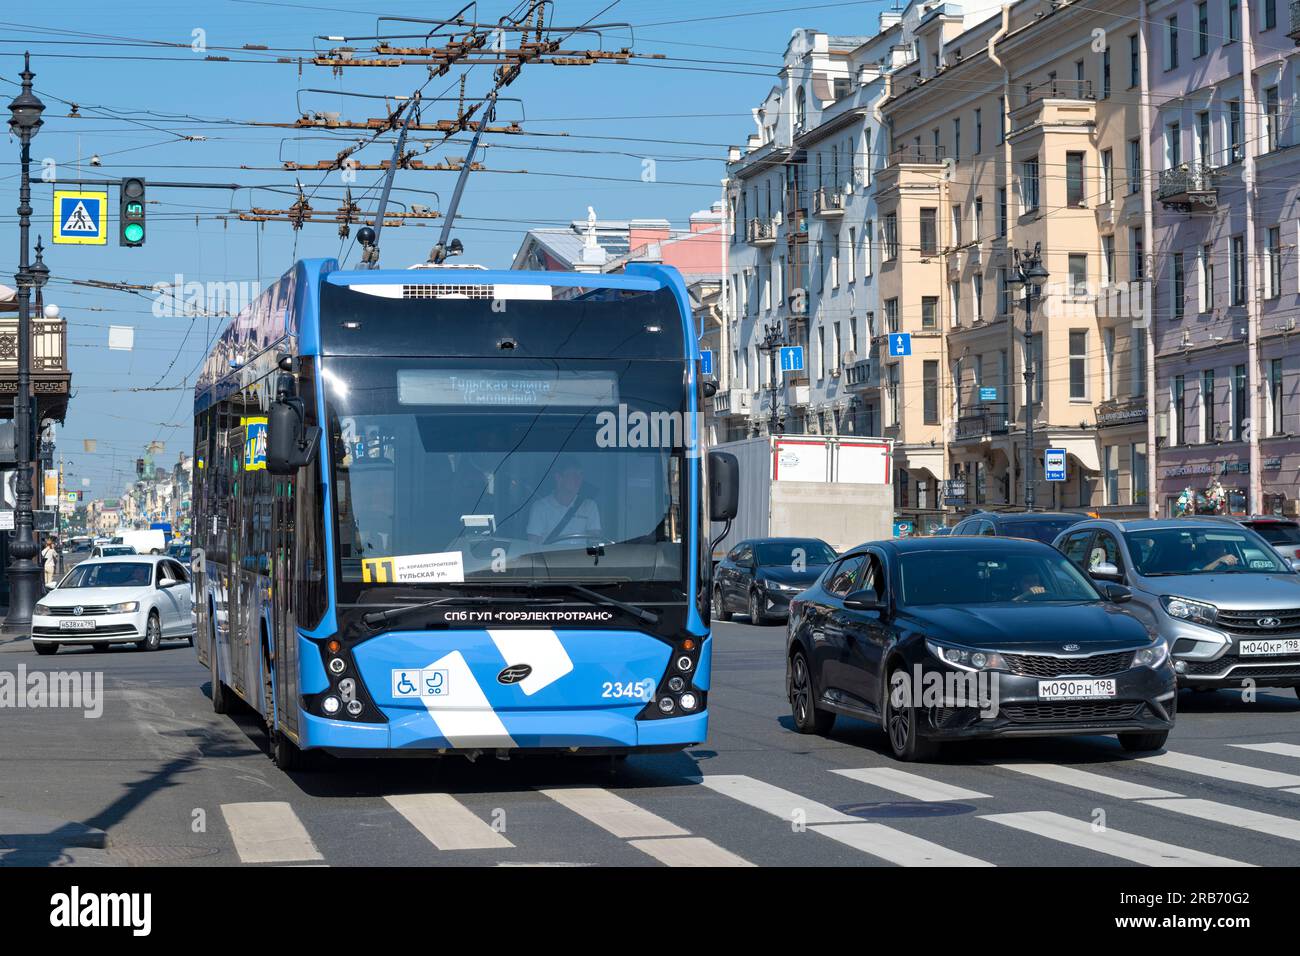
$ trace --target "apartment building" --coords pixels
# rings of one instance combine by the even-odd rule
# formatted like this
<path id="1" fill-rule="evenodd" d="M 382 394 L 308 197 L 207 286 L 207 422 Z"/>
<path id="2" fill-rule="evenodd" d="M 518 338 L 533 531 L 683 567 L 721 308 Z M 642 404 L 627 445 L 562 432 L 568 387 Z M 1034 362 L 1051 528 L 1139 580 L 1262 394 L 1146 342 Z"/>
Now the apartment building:
<path id="1" fill-rule="evenodd" d="M 1287 6 L 1273 0 L 1165 0 L 1148 5 L 1147 59 L 1151 80 L 1152 119 L 1148 142 L 1159 171 L 1154 215 L 1158 268 L 1156 296 L 1157 508 L 1168 515 L 1186 488 L 1200 494 L 1215 481 L 1224 487 L 1229 512 L 1295 514 L 1300 460 L 1300 357 L 1296 323 L 1300 274 L 1297 268 L 1297 194 L 1300 190 L 1300 132 L 1296 125 L 1296 37 Z"/>

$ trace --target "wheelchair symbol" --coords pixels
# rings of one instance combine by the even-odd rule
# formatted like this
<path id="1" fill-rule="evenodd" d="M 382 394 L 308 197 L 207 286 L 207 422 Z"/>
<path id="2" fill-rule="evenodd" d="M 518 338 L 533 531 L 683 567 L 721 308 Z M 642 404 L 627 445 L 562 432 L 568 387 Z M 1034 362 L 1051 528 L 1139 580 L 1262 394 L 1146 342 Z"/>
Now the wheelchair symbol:
<path id="1" fill-rule="evenodd" d="M 418 693 L 417 687 L 410 681 L 406 673 L 402 672 L 401 678 L 398 684 L 397 689 L 398 693 L 403 694 L 414 694 Z"/>

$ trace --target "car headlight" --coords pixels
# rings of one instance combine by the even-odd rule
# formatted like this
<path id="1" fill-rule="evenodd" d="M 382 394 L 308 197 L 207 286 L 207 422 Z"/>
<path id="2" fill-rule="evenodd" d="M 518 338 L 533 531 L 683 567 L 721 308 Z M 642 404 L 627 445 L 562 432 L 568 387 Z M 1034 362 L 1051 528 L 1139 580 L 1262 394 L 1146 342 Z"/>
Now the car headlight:
<path id="1" fill-rule="evenodd" d="M 1162 638 L 1146 648 L 1142 648 L 1135 652 L 1133 666 L 1142 666 L 1154 668 L 1159 667 L 1169 658 L 1169 645 Z"/>
<path id="2" fill-rule="evenodd" d="M 1177 619 L 1205 625 L 1213 625 L 1217 618 L 1217 607 L 1210 604 L 1185 598 L 1173 596 L 1162 596 L 1161 602 L 1168 615 Z"/>
<path id="3" fill-rule="evenodd" d="M 970 671 L 985 670 L 1004 670 L 1008 668 L 1002 656 L 995 652 L 959 647 L 940 643 L 927 639 L 925 643 L 928 651 L 937 658 L 957 668 Z"/>
<path id="4" fill-rule="evenodd" d="M 787 584 L 782 582 L 768 581 L 764 586 L 769 589 L 789 593 L 797 593 L 805 589 L 800 586 Z"/>
<path id="5" fill-rule="evenodd" d="M 51 613 L 51 609 L 43 604 L 39 603 L 33 608 L 33 613 L 41 615 L 48 615 Z"/>
<path id="6" fill-rule="evenodd" d="M 128 613 L 137 611 L 139 608 L 139 601 L 130 601 L 107 606 L 107 613 Z"/>

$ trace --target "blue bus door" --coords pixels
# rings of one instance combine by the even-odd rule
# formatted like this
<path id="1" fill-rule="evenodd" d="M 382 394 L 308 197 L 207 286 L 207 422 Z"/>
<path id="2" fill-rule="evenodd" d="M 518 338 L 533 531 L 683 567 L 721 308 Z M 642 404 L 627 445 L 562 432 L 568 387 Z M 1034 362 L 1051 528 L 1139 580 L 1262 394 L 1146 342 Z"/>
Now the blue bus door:
<path id="1" fill-rule="evenodd" d="M 280 727 L 297 736 L 298 657 L 297 652 L 296 620 L 293 612 L 294 590 L 293 576 L 294 542 L 290 531 L 294 524 L 295 497 L 293 493 L 294 479 L 282 476 L 273 476 L 271 559 L 270 571 L 272 594 L 272 662 L 275 679 L 275 715 Z M 273 714 L 267 713 L 268 724 L 272 726 Z"/>

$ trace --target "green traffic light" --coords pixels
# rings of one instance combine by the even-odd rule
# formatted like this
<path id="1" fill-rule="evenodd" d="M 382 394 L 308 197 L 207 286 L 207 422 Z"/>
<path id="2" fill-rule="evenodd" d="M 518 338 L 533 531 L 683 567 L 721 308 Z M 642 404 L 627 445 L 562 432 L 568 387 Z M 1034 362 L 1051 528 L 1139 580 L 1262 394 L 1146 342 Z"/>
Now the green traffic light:
<path id="1" fill-rule="evenodd" d="M 144 235 L 144 227 L 137 223 L 130 223 L 124 227 L 123 234 L 127 241 L 135 243 L 143 241 Z"/>

